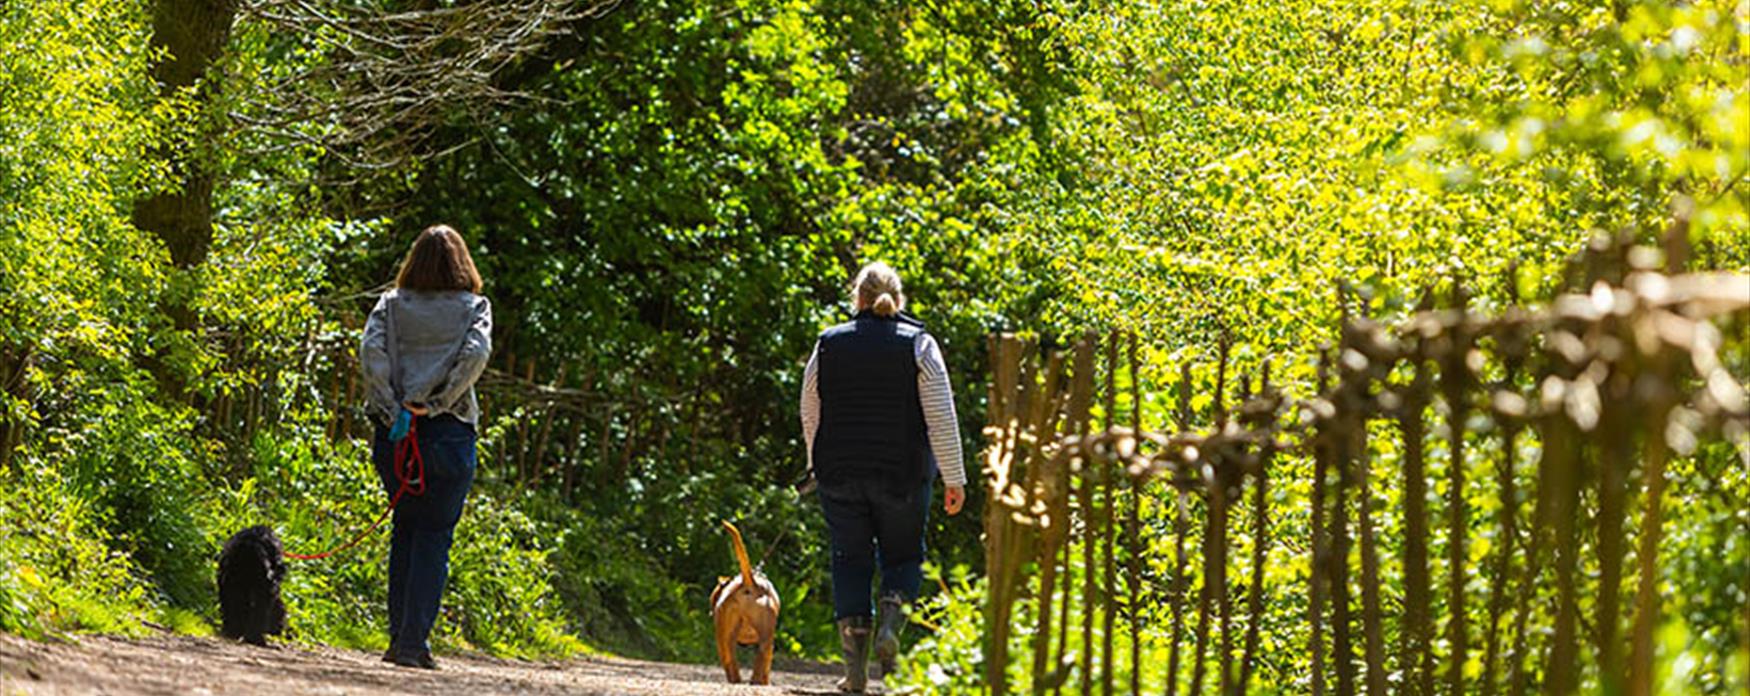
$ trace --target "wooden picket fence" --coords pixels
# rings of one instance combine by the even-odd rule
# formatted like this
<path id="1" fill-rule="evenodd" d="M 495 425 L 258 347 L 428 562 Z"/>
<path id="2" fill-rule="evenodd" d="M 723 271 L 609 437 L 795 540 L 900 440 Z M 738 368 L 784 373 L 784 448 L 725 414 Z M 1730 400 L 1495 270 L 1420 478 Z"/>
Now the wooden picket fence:
<path id="1" fill-rule="evenodd" d="M 1172 645 L 1169 673 L 1191 670 L 1189 693 L 1203 693 L 1206 685 L 1228 692 L 1247 681 L 1257 660 L 1268 523 L 1267 489 L 1271 459 L 1277 450 L 1282 397 L 1270 386 L 1266 367 L 1257 392 L 1230 413 L 1217 398 L 1215 424 L 1208 432 L 1169 435 L 1142 430 L 1136 339 L 1115 335 L 1104 341 L 1106 428 L 1095 431 L 1096 354 L 1102 342 L 1088 336 L 1066 351 L 1041 352 L 1033 342 L 1007 335 L 992 338 L 993 374 L 989 396 L 990 444 L 984 455 L 993 497 L 985 516 L 989 594 L 986 610 L 991 631 L 985 678 L 993 694 L 1007 693 L 1011 617 L 1023 594 L 1032 594 L 1032 680 L 1036 692 L 1060 690 L 1072 675 L 1080 675 L 1081 691 L 1111 693 L 1122 662 L 1130 693 L 1142 693 L 1141 609 L 1148 596 L 1143 580 L 1147 548 L 1140 511 L 1145 496 L 1170 497 L 1174 502 L 1174 559 L 1170 590 Z M 1225 577 L 1230 551 L 1226 534 L 1235 519 L 1248 520 L 1255 538 L 1245 599 L 1249 619 L 1242 646 L 1236 654 L 1235 598 Z M 1206 511 L 1198 520 L 1206 579 L 1194 603 L 1189 596 L 1186 544 L 1191 534 L 1191 496 L 1197 496 Z M 1121 345 L 1129 360 L 1129 426 L 1116 425 Z M 1180 424 L 1190 420 L 1190 393 L 1181 389 L 1177 407 Z M 1218 636 L 1218 674 L 1207 675 L 1212 636 Z M 1128 655 L 1114 654 L 1118 631 L 1128 632 Z M 1216 394 L 1225 392 L 1226 352 L 1219 363 Z M 1190 653 L 1180 654 L 1192 622 Z M 1117 577 L 1121 557 L 1126 570 L 1122 587 Z M 1038 568 L 1037 586 L 1032 586 L 1029 568 Z M 1191 383 L 1187 364 L 1180 384 Z"/>
<path id="2" fill-rule="evenodd" d="M 1212 423 L 1191 425 L 1189 365 L 1181 365 L 1176 428 L 1157 433 L 1140 428 L 1144 395 L 1131 336 L 1088 337 L 1057 351 L 1011 335 L 993 337 L 985 468 L 994 495 L 984 517 L 989 591 L 985 682 L 993 695 L 1010 692 L 1010 666 L 1024 665 L 1034 692 L 1241 694 L 1258 685 L 1265 595 L 1304 597 L 1305 622 L 1292 651 L 1307 658 L 1308 674 L 1276 675 L 1274 686 L 1316 694 L 1569 693 L 1582 689 L 1634 694 L 1652 692 L 1653 632 L 1660 618 L 1661 536 L 1669 462 L 1711 441 L 1727 441 L 1750 466 L 1750 401 L 1720 355 L 1750 324 L 1750 276 L 1678 273 L 1682 249 L 1661 253 L 1610 242 L 1586 253 L 1575 291 L 1539 308 L 1513 306 L 1490 317 L 1471 310 L 1461 288 L 1438 310 L 1430 300 L 1406 322 L 1391 328 L 1361 317 L 1345 317 L 1338 347 L 1323 352 L 1315 394 L 1292 402 L 1270 386 L 1267 365 L 1255 391 L 1240 379 L 1238 407 L 1225 409 L 1227 350 L 1217 365 Z M 1310 538 L 1271 540 L 1270 495 L 1290 460 L 1309 473 Z M 1149 545 L 1137 512 L 1147 502 L 1171 503 L 1173 553 Z M 1311 574 L 1291 587 L 1271 586 L 1270 554 L 1278 546 Z M 1166 631 L 1167 665 L 1147 664 L 1141 634 Z M 1119 411 L 1120 352 L 1128 354 L 1128 414 Z M 1499 501 L 1488 519 L 1471 519 L 1475 499 Z M 1401 596 L 1384 597 L 1387 564 L 1401 580 Z M 1230 559 L 1235 534 L 1243 534 L 1251 557 Z M 1472 562 L 1472 538 L 1492 541 L 1480 562 Z M 1428 506 L 1431 481 L 1443 482 L 1439 510 Z M 1397 486 L 1401 507 L 1385 510 L 1380 503 Z M 1164 587 L 1145 569 L 1171 565 Z M 1119 635 L 1127 635 L 1128 655 L 1113 653 Z M 1385 543 L 1382 528 L 1402 537 Z"/>

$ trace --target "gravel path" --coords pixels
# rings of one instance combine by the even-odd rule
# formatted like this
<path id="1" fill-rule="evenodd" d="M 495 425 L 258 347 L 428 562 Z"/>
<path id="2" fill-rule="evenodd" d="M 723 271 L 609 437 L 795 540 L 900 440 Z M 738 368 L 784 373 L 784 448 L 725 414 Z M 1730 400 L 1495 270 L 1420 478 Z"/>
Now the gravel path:
<path id="1" fill-rule="evenodd" d="M 712 695 L 836 694 L 831 666 L 808 663 L 780 664 L 771 687 L 729 686 L 717 666 L 658 663 L 611 658 L 582 658 L 558 662 L 526 662 L 471 655 L 440 656 L 438 672 L 400 668 L 380 662 L 377 654 L 326 647 L 285 646 L 259 648 L 225 640 L 174 635 L 132 639 L 84 635 L 67 642 L 41 642 L 0 634 L 0 696 L 20 694 L 330 694 L 367 695 L 456 693 L 479 694 L 661 695 L 665 696 Z"/>

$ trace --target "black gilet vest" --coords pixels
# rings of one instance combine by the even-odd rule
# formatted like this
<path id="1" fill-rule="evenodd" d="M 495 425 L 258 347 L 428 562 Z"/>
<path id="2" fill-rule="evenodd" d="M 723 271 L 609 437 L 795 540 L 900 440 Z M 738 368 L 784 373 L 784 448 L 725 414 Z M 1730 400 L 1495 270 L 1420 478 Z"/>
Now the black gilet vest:
<path id="1" fill-rule="evenodd" d="M 901 483 L 922 482 L 932 473 L 933 462 L 929 453 L 925 421 L 917 387 L 916 342 L 925 333 L 922 323 L 908 316 L 881 317 L 864 310 L 850 321 L 822 332 L 817 349 L 817 383 L 822 415 L 814 445 L 813 458 L 816 475 L 823 484 L 849 480 L 885 480 Z"/>

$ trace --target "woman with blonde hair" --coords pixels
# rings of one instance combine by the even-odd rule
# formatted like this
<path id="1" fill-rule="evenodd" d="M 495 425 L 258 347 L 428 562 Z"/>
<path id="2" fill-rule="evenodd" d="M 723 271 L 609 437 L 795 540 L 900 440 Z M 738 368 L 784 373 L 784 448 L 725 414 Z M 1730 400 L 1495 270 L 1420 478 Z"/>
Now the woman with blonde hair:
<path id="1" fill-rule="evenodd" d="M 454 533 L 477 468 L 476 428 L 479 412 L 474 386 L 486 367 L 491 349 L 492 318 L 490 304 L 480 293 L 483 282 L 460 235 L 447 225 L 435 225 L 421 232 L 401 267 L 393 289 L 383 295 L 367 319 L 359 357 L 369 390 L 369 410 L 377 423 L 371 454 L 383 485 L 393 501 L 403 485 L 394 466 L 396 442 L 413 437 L 424 462 L 420 480 L 412 482 L 419 494 L 400 497 L 394 510 L 387 597 L 390 646 L 382 659 L 403 666 L 435 669 L 427 639 L 439 614 Z"/>
<path id="2" fill-rule="evenodd" d="M 886 674 L 894 670 L 907 608 L 921 587 L 927 519 L 934 479 L 939 470 L 945 485 L 944 510 L 954 516 L 963 506 L 966 479 L 952 393 L 940 346 L 917 319 L 903 313 L 905 298 L 899 276 L 885 263 L 872 263 L 862 268 L 851 285 L 852 320 L 823 331 L 805 368 L 801 406 L 803 432 L 829 534 L 835 615 L 847 669 L 839 690 L 860 693 L 866 688 L 870 640 Z M 875 572 L 882 576 L 878 613 L 871 610 Z"/>

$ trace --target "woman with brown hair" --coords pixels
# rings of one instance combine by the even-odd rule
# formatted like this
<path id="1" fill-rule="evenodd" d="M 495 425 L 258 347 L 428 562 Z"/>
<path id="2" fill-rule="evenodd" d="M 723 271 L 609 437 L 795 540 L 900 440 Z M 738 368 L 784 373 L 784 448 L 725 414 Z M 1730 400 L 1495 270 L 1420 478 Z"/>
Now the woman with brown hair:
<path id="1" fill-rule="evenodd" d="M 401 266 L 394 288 L 383 295 L 367 318 L 359 360 L 368 386 L 368 408 L 376 423 L 372 454 L 379 476 L 392 500 L 403 485 L 394 470 L 394 450 L 401 437 L 413 437 L 424 462 L 422 478 L 409 488 L 423 493 L 401 496 L 394 512 L 389 567 L 388 607 L 390 644 L 383 660 L 404 666 L 434 669 L 428 638 L 438 614 L 446 580 L 453 534 L 475 474 L 478 409 L 474 388 L 490 357 L 492 324 L 490 303 L 479 294 L 483 284 L 461 235 L 447 225 L 435 225 L 422 232 Z"/>

